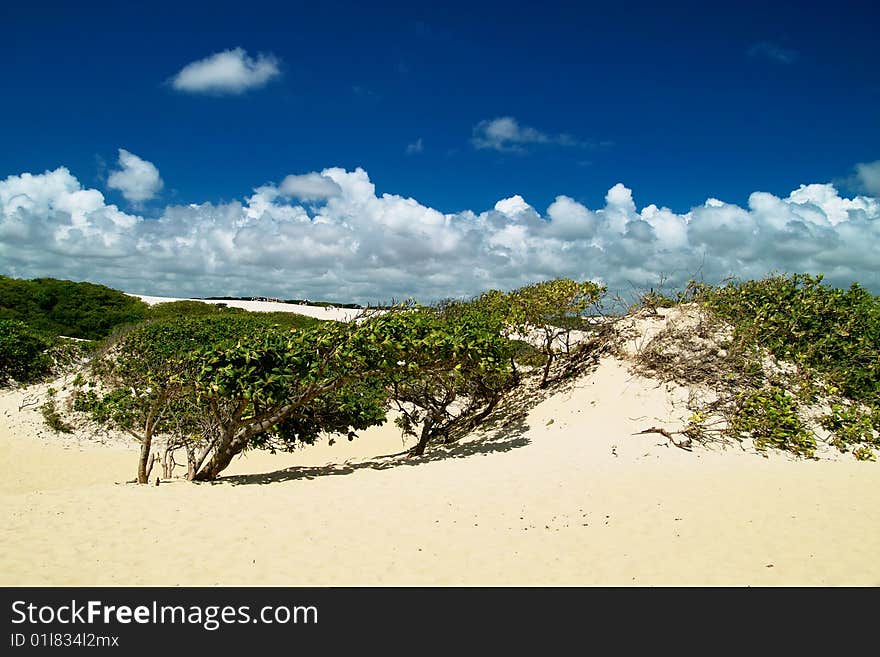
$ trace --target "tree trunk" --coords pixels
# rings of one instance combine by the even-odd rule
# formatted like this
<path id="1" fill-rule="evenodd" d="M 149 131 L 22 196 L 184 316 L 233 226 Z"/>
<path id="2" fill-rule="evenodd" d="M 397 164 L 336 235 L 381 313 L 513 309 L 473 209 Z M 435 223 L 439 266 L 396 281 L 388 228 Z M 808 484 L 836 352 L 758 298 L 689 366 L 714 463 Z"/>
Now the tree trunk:
<path id="1" fill-rule="evenodd" d="M 550 370 L 553 360 L 553 354 L 552 350 L 548 350 L 546 363 L 544 367 L 542 379 L 538 387 L 544 389 L 547 386 Z"/>
<path id="2" fill-rule="evenodd" d="M 174 465 L 173 450 L 172 446 L 166 446 L 163 456 L 163 477 L 170 480 L 173 476 Z"/>
<path id="3" fill-rule="evenodd" d="M 194 481 L 197 473 L 213 448 L 213 441 L 210 441 L 197 452 L 195 447 L 187 447 L 187 463 L 188 469 L 187 476 L 187 480 Z"/>
<path id="4" fill-rule="evenodd" d="M 427 418 L 422 428 L 422 429 L 419 441 L 410 451 L 410 456 L 422 456 L 424 453 L 429 442 L 432 437 L 432 432 L 434 424 L 430 418 Z"/>
<path id="5" fill-rule="evenodd" d="M 186 480 L 192 481 L 198 469 L 197 458 L 195 452 L 195 448 L 188 445 L 186 446 L 187 464 L 187 469 Z"/>
<path id="6" fill-rule="evenodd" d="M 161 418 L 163 406 L 167 398 L 167 391 L 164 391 L 153 404 L 148 414 L 145 422 L 138 463 L 137 479 L 139 484 L 147 484 L 152 464 L 149 460 L 152 443 L 152 435 L 158 422 L 157 417 Z"/>
<path id="7" fill-rule="evenodd" d="M 228 466 L 231 461 L 242 449 L 247 441 L 239 441 L 234 438 L 226 440 L 221 440 L 208 463 L 192 476 L 191 481 L 212 481 Z"/>
<path id="8" fill-rule="evenodd" d="M 141 443 L 139 458 L 138 463 L 137 478 L 138 484 L 148 484 L 149 472 L 148 466 L 151 467 L 150 459 L 151 445 L 151 434 L 145 431 L 145 435 Z"/>

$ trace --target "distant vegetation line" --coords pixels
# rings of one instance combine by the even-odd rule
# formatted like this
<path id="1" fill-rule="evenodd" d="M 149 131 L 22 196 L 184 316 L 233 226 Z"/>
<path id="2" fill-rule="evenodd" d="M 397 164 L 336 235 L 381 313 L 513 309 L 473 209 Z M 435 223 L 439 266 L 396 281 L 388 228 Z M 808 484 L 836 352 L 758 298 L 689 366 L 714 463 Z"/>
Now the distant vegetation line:
<path id="1" fill-rule="evenodd" d="M 199 297 L 198 300 L 213 301 L 217 300 L 222 301 L 234 300 L 232 301 L 254 301 L 280 303 L 296 305 L 308 305 L 320 307 L 330 307 L 350 309 L 363 309 L 364 305 L 353 303 L 346 303 L 323 301 L 316 301 L 305 299 L 284 299 L 268 297 L 244 297 L 222 296 L 211 296 L 207 297 Z"/>

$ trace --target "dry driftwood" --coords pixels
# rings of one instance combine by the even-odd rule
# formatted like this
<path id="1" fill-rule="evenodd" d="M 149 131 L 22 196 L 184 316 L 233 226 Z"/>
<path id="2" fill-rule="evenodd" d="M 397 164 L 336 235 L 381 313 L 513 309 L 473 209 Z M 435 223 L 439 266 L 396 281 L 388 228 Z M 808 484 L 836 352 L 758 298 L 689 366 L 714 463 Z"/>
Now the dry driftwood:
<path id="1" fill-rule="evenodd" d="M 659 427 L 651 427 L 631 435 L 636 435 L 652 433 L 657 433 L 662 435 L 668 439 L 674 446 L 687 451 L 691 451 L 692 440 L 689 438 L 680 442 L 676 441 L 671 432 Z"/>

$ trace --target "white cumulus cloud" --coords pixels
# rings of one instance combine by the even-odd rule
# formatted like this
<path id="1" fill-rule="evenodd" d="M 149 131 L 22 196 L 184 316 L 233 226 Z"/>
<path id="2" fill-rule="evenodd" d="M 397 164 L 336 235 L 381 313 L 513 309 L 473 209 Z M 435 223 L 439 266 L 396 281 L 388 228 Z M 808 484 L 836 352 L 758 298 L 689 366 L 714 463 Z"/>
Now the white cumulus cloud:
<path id="1" fill-rule="evenodd" d="M 118 162 L 119 168 L 110 173 L 107 182 L 109 188 L 119 190 L 127 201 L 137 204 L 152 198 L 163 188 L 163 182 L 157 168 L 153 163 L 143 159 L 128 151 L 120 148 L 118 152 Z"/>
<path id="2" fill-rule="evenodd" d="M 263 86 L 280 74 L 279 61 L 273 54 L 258 54 L 256 58 L 249 57 L 245 50 L 239 47 L 214 54 L 186 65 L 170 80 L 175 90 L 192 93 L 227 94 L 240 94 L 248 90 Z"/>
<path id="3" fill-rule="evenodd" d="M 518 195 L 499 200 L 490 210 L 444 213 L 400 194 L 378 193 L 366 170 L 333 168 L 285 177 L 279 183 L 260 186 L 243 201 L 167 206 L 156 220 L 121 211 L 96 190 L 86 188 L 64 167 L 40 174 L 23 173 L 0 180 L 0 273 L 22 277 L 50 276 L 99 282 L 132 292 L 174 296 L 253 295 L 374 302 L 413 297 L 426 301 L 474 294 L 491 287 L 506 289 L 557 276 L 603 281 L 618 294 L 655 285 L 663 275 L 670 285 L 683 285 L 693 275 L 715 283 L 727 276 L 760 277 L 772 271 L 824 273 L 828 281 L 844 286 L 855 280 L 880 293 L 880 200 L 870 196 L 845 197 L 831 184 L 803 185 L 785 197 L 755 191 L 744 207 L 712 198 L 682 214 L 652 203 L 641 207 L 631 189 L 620 183 L 610 188 L 601 207 L 589 208 L 569 196 L 559 195 L 543 213 Z"/>

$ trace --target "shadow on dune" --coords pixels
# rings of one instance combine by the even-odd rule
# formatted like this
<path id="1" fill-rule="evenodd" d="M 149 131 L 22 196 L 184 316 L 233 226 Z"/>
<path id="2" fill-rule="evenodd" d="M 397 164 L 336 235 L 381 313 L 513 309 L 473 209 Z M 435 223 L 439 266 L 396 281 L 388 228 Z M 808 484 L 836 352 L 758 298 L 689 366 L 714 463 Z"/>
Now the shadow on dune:
<path id="1" fill-rule="evenodd" d="M 329 464 L 322 466 L 296 466 L 266 473 L 226 476 L 214 481 L 214 485 L 229 484 L 234 485 L 267 484 L 337 475 L 348 475 L 364 469 L 385 470 L 403 466 L 413 467 L 436 461 L 470 457 L 475 455 L 505 452 L 528 445 L 530 441 L 525 434 L 529 427 L 521 417 L 500 427 L 490 436 L 475 439 L 469 442 L 438 446 L 421 457 L 409 457 L 406 451 L 395 454 L 378 456 L 368 460 L 349 463 Z"/>

